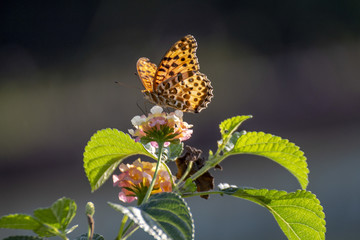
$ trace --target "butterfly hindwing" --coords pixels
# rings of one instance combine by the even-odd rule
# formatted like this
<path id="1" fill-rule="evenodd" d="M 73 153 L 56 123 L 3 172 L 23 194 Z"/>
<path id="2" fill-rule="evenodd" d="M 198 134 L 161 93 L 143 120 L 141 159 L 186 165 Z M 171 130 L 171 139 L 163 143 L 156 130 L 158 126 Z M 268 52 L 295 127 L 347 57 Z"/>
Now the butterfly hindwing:
<path id="1" fill-rule="evenodd" d="M 201 73 L 197 71 L 189 71 L 180 74 L 167 80 L 163 82 L 158 86 L 156 90 L 157 94 L 162 96 L 166 99 L 168 99 L 166 104 L 171 107 L 184 111 L 189 112 L 199 112 L 207 106 L 213 96 L 211 82 L 207 79 L 206 75 Z"/>

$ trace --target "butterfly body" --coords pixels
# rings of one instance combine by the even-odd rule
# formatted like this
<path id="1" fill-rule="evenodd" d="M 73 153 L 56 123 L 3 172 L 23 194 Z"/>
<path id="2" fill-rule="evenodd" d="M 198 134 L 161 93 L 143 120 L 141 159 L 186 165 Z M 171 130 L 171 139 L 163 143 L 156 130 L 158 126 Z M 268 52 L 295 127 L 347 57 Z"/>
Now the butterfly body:
<path id="1" fill-rule="evenodd" d="M 140 58 L 137 63 L 137 68 L 138 74 L 145 88 L 143 91 L 146 99 L 155 104 L 166 107 L 171 107 L 186 112 L 191 112 L 196 113 L 206 108 L 213 96 L 211 82 L 207 78 L 205 74 L 199 72 L 199 64 L 196 55 L 197 44 L 195 39 L 192 35 L 187 35 L 172 46 L 162 59 L 158 67 L 147 58 Z"/>

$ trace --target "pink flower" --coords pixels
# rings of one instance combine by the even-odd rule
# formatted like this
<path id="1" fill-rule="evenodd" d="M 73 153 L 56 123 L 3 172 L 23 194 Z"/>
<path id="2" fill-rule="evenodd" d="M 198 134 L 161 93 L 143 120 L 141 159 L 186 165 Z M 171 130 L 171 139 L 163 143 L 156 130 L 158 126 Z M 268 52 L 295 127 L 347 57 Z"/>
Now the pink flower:
<path id="1" fill-rule="evenodd" d="M 165 147 L 169 145 L 172 142 L 180 141 L 184 141 L 190 138 L 193 132 L 191 128 L 192 126 L 182 120 L 183 114 L 181 111 L 177 110 L 168 114 L 163 112 L 162 108 L 158 106 L 154 106 L 150 111 L 151 112 L 147 117 L 143 115 L 141 116 L 135 116 L 131 121 L 135 129 L 130 129 L 129 133 L 135 137 L 136 137 L 135 141 L 141 141 L 144 143 L 150 142 L 153 147 L 158 147 L 158 142 L 164 142 Z"/>
<path id="2" fill-rule="evenodd" d="M 132 164 L 122 164 L 118 167 L 122 173 L 119 175 L 113 175 L 113 185 L 121 188 L 121 192 L 119 194 L 119 200 L 125 202 L 129 203 L 137 199 L 142 199 L 145 195 L 148 188 L 152 180 L 156 167 L 156 163 L 143 162 L 139 159 Z M 172 192 L 172 182 L 169 174 L 164 166 L 160 165 L 158 170 L 158 174 L 153 190 L 151 194 L 162 192 Z"/>

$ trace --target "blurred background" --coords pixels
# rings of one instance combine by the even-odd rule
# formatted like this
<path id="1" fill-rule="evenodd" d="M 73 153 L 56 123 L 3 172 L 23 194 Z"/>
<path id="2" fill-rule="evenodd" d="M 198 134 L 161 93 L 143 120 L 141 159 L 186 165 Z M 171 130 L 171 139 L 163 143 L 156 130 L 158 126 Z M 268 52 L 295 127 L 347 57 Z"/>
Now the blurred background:
<path id="1" fill-rule="evenodd" d="M 82 165 L 84 146 L 96 131 L 105 128 L 116 128 L 126 132 L 131 126 L 131 118 L 142 113 L 138 105 L 147 110 L 152 105 L 145 103 L 140 90 L 144 88 L 135 74 L 135 65 L 138 57 L 147 57 L 157 64 L 172 44 L 187 34 L 195 35 L 199 46 L 197 53 L 203 73 L 211 80 L 215 95 L 208 108 L 199 114 L 185 114 L 184 120 L 194 125 L 194 135 L 186 143 L 203 150 L 205 157 L 209 149 L 216 150 L 216 141 L 220 138 L 218 124 L 226 118 L 238 115 L 252 114 L 254 118 L 245 122 L 241 128 L 250 131 L 262 131 L 286 138 L 300 146 L 307 156 L 310 172 L 308 189 L 318 196 L 326 213 L 327 239 L 356 239 L 360 220 L 360 160 L 359 138 L 360 130 L 360 2 L 355 0 L 281 1 L 100 1 L 19 1 L 0 1 L 0 215 L 19 212 L 31 214 L 35 208 L 49 206 L 57 199 L 64 196 L 74 199 L 78 205 L 78 215 L 72 223 L 80 226 L 69 236 L 73 238 L 88 231 L 84 208 L 87 201 L 92 201 L 96 204 L 95 230 L 107 239 L 115 239 L 122 216 L 107 206 L 106 201 L 118 202 L 118 189 L 109 181 L 98 191 L 91 193 Z M 194 198 L 187 199 L 195 220 L 195 235 L 197 239 L 286 239 L 270 213 L 265 209 L 248 201 L 212 195 L 209 200 Z M 224 170 L 213 172 L 216 185 L 222 182 L 243 186 L 295 191 L 301 187 L 291 174 L 275 163 L 264 158 L 242 155 L 229 158 L 222 163 Z M 0 229 L 0 237 L 29 232 Z M 139 230 L 131 239 L 151 239 L 148 235 Z M 133 161 L 135 156 L 126 160 Z"/>

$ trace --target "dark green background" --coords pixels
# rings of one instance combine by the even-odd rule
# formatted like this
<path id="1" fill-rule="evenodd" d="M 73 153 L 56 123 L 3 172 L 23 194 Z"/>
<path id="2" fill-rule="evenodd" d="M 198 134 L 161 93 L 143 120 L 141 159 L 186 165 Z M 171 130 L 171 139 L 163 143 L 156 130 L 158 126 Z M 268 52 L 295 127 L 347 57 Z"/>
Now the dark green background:
<path id="1" fill-rule="evenodd" d="M 226 118 L 237 115 L 251 114 L 255 117 L 243 124 L 243 128 L 250 131 L 264 131 L 286 138 L 300 146 L 308 158 L 310 183 L 308 189 L 317 195 L 325 209 L 328 230 L 327 239 L 355 239 L 360 221 L 359 159 L 360 107 L 360 1 L 327 1 L 79 1 L 0 1 L 0 215 L 18 212 L 31 213 L 34 208 L 48 206 L 58 198 L 65 196 L 75 199 L 80 209 L 76 221 L 80 226 L 71 237 L 86 233 L 86 220 L 83 212 L 86 201 L 93 201 L 97 208 L 95 218 L 96 232 L 103 234 L 107 239 L 114 239 L 121 217 L 106 205 L 107 201 L 117 202 L 118 189 L 113 188 L 110 181 L 92 195 L 82 167 L 82 151 L 93 133 L 102 128 L 116 128 L 126 132 L 131 126 L 130 119 L 142 113 L 137 104 L 143 109 L 149 109 L 140 92 L 143 87 L 134 72 L 137 59 L 144 56 L 157 63 L 172 44 L 187 34 L 195 35 L 199 46 L 197 54 L 203 72 L 212 82 L 215 96 L 207 109 L 199 114 L 185 114 L 185 121 L 194 124 L 194 134 L 187 144 L 203 149 L 206 156 L 208 149 L 216 150 L 216 142 L 219 138 L 218 124 Z M 212 195 L 208 201 L 198 198 L 187 199 L 195 220 L 197 239 L 286 239 L 267 210 L 247 201 Z M 229 158 L 222 164 L 224 171 L 214 173 L 216 185 L 222 182 L 244 186 L 294 191 L 300 187 L 292 175 L 268 159 L 243 155 Z M 0 230 L 0 237 L 27 232 Z M 144 239 L 144 234 L 139 231 L 132 239 Z"/>

